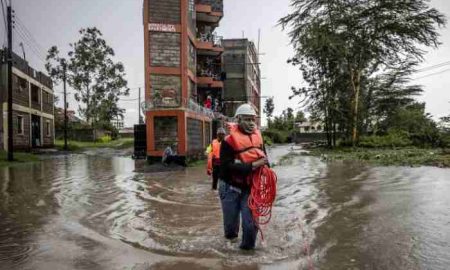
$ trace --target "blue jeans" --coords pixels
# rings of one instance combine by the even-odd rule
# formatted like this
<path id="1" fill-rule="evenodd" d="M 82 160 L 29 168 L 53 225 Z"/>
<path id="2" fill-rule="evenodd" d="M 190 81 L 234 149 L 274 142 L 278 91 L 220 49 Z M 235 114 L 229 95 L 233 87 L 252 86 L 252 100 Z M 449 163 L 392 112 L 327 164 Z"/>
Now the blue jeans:
<path id="1" fill-rule="evenodd" d="M 254 249 L 258 230 L 256 224 L 254 223 L 251 211 L 248 205 L 249 190 L 245 191 L 234 187 L 221 180 L 219 182 L 219 194 L 221 202 L 223 214 L 223 220 L 225 237 L 228 239 L 232 239 L 238 237 L 239 230 L 240 214 L 242 219 L 242 241 L 240 245 L 240 249 Z"/>

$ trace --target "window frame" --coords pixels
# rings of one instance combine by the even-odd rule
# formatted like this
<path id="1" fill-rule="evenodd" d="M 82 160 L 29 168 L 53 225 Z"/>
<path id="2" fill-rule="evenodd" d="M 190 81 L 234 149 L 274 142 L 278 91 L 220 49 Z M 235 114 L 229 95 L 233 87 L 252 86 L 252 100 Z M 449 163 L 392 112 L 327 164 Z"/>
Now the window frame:
<path id="1" fill-rule="evenodd" d="M 18 136 L 19 135 L 24 135 L 24 116 L 22 115 L 16 115 L 17 121 L 17 125 L 16 127 Z M 20 128 L 21 131 L 19 131 L 19 126 Z M 19 120 L 20 117 L 20 121 Z M 20 123 L 20 126 L 19 124 Z"/>

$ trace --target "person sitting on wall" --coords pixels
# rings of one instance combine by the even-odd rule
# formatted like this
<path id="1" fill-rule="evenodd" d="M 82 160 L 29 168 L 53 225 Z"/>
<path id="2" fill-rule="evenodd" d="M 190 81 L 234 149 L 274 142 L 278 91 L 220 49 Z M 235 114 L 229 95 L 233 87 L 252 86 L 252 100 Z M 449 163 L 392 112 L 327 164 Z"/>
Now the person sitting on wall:
<path id="1" fill-rule="evenodd" d="M 172 162 L 178 165 L 182 166 L 186 166 L 185 160 L 181 157 L 177 155 L 176 151 L 172 149 L 177 149 L 177 143 L 173 143 L 172 145 L 168 145 L 164 151 L 163 154 L 162 159 L 162 163 L 166 166 L 170 165 Z"/>

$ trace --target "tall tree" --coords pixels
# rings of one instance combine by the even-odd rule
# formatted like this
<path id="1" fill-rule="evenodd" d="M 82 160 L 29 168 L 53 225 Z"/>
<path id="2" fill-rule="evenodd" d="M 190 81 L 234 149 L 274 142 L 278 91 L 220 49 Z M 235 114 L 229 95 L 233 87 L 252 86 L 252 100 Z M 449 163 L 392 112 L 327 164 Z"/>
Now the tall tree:
<path id="1" fill-rule="evenodd" d="M 269 97 L 271 98 L 266 99 L 265 104 L 263 110 L 263 111 L 266 115 L 268 123 L 268 127 L 270 128 L 271 124 L 271 118 L 273 114 L 274 110 L 274 104 L 273 97 Z"/>
<path id="2" fill-rule="evenodd" d="M 273 97 L 271 97 L 266 99 L 265 104 L 263 111 L 266 115 L 266 117 L 270 119 L 272 117 L 274 110 L 274 104 Z"/>
<path id="3" fill-rule="evenodd" d="M 319 78 L 315 86 L 323 91 L 322 99 L 326 106 L 335 98 L 329 93 L 334 89 L 329 86 L 337 82 L 335 75 L 346 78 L 342 85 L 347 87 L 342 90 L 347 90 L 350 98 L 351 128 L 351 134 L 352 144 L 356 144 L 358 137 L 358 132 L 362 125 L 362 120 L 360 116 L 363 91 L 363 79 L 390 68 L 401 66 L 406 59 L 422 60 L 424 52 L 423 47 L 437 47 L 439 44 L 436 26 L 443 26 L 446 21 L 444 15 L 435 9 L 429 7 L 427 0 L 410 0 L 406 1 L 390 0 L 292 0 L 293 12 L 280 20 L 283 27 L 290 27 L 291 41 L 296 50 L 296 61 L 306 66 L 316 65 L 317 71 L 309 70 L 318 73 L 313 76 L 306 74 L 317 79 L 320 74 L 324 75 L 324 79 Z"/>
<path id="4" fill-rule="evenodd" d="M 124 110 L 118 107 L 118 101 L 120 97 L 128 95 L 129 91 L 125 77 L 124 67 L 122 63 L 113 61 L 114 51 L 106 42 L 102 37 L 102 33 L 96 27 L 79 30 L 81 36 L 79 40 L 70 44 L 71 49 L 68 53 L 68 59 L 67 64 L 69 85 L 76 91 L 75 98 L 80 104 L 79 108 L 80 114 L 84 116 L 87 122 L 94 126 L 98 123 L 104 122 L 108 122 L 119 116 L 123 118 Z M 59 69 L 58 65 L 59 53 L 57 47 L 53 46 L 50 50 L 47 58 L 48 62 L 48 68 Z M 57 64 L 53 66 L 51 61 L 56 62 Z"/>

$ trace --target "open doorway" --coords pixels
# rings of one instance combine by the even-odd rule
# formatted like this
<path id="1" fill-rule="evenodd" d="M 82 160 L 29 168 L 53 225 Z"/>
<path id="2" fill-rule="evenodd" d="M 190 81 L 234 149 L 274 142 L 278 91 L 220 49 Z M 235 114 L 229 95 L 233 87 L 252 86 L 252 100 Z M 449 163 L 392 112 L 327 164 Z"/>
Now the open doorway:
<path id="1" fill-rule="evenodd" d="M 41 127 L 40 123 L 41 121 L 40 116 L 34 115 L 32 115 L 31 120 L 31 134 L 32 148 L 39 147 L 41 146 Z"/>

